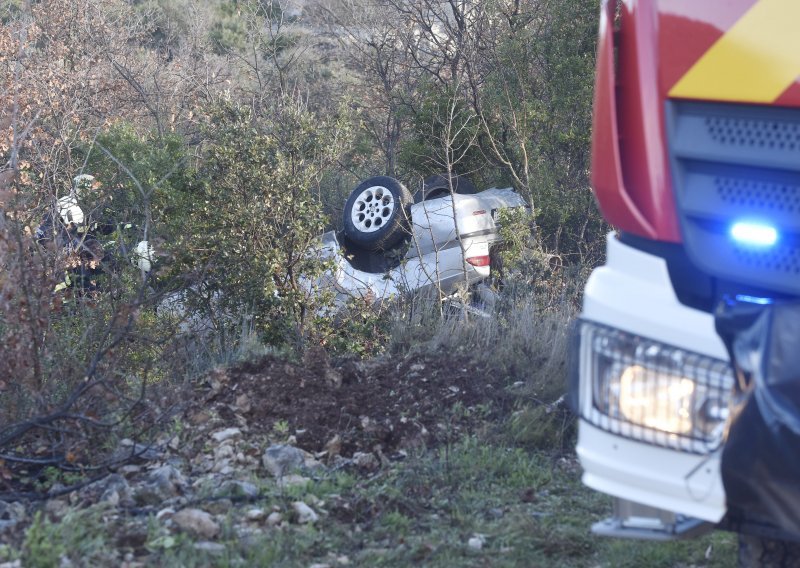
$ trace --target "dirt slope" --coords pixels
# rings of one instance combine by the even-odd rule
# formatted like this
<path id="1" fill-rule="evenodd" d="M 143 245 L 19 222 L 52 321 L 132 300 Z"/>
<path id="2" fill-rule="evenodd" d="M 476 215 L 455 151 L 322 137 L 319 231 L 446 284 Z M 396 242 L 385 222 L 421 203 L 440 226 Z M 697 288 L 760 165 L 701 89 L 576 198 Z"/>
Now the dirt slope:
<path id="1" fill-rule="evenodd" d="M 507 412 L 512 399 L 505 389 L 507 379 L 475 365 L 467 357 L 439 356 L 423 356 L 398 360 L 381 359 L 367 362 L 345 361 L 334 364 L 321 352 L 313 352 L 297 365 L 268 357 L 256 362 L 213 372 L 205 378 L 187 415 L 191 423 L 211 422 L 210 427 L 247 425 L 251 435 L 285 432 L 295 436 L 297 446 L 310 452 L 322 452 L 338 435 L 341 455 L 349 456 L 358 451 L 365 452 L 379 451 L 388 456 L 404 449 L 437 443 L 467 426 L 480 414 L 485 420 L 486 412 Z"/>

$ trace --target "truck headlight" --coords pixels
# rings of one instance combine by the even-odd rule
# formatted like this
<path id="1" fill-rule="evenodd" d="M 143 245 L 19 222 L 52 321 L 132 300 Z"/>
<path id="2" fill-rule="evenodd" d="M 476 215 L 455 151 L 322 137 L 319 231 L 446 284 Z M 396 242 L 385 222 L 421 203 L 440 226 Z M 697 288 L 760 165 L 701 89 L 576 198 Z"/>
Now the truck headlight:
<path id="1" fill-rule="evenodd" d="M 655 386 L 646 368 L 639 365 L 632 365 L 624 368 L 619 375 L 618 383 L 614 387 L 619 414 L 624 418 L 634 423 L 670 433 L 688 435 L 692 430 L 691 404 L 695 390 L 695 382 L 690 379 L 676 375 L 665 374 L 657 380 Z"/>
<path id="2" fill-rule="evenodd" d="M 733 378 L 729 363 L 595 323 L 582 321 L 578 328 L 579 337 L 580 415 L 596 426 L 613 433 L 650 443 L 696 453 L 707 453 L 717 448 L 722 441 L 733 384 Z"/>

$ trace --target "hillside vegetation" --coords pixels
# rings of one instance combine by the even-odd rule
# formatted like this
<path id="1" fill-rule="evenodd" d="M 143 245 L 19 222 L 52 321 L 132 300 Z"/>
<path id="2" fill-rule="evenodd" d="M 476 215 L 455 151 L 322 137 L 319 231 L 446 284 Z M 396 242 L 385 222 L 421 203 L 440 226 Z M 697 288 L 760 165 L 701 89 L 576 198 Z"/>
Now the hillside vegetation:
<path id="1" fill-rule="evenodd" d="M 0 333 L 3 341 L 0 449 L 12 470 L 33 456 L 37 465 L 74 469 L 86 461 L 96 468 L 122 429 L 155 430 L 171 411 L 160 400 L 188 377 L 254 349 L 299 357 L 307 347 L 320 346 L 331 355 L 374 355 L 386 349 L 392 334 L 409 335 L 401 316 L 357 303 L 336 318 L 321 317 L 328 298 L 301 285 L 326 267 L 308 252 L 321 232 L 338 225 L 345 196 L 361 179 L 378 174 L 392 175 L 414 190 L 425 176 L 445 171 L 469 176 L 479 188 L 513 186 L 531 205 L 532 219 L 516 219 L 507 263 L 518 266 L 509 280 L 509 302 L 533 297 L 543 309 L 575 302 L 579 276 L 600 259 L 603 228 L 586 183 L 596 6 L 582 1 L 440 2 L 425 0 L 284 2 L 160 0 L 49 0 L 34 3 L 6 0 L 0 3 L 0 68 L 3 74 L 3 215 L 0 225 Z M 58 197 L 67 195 L 77 174 L 94 175 L 94 184 L 80 198 L 89 226 L 98 227 L 96 250 L 67 250 L 31 237 Z M 145 238 L 154 248 L 150 275 L 140 272 L 134 246 Z M 177 333 L 201 322 L 203 334 Z"/>

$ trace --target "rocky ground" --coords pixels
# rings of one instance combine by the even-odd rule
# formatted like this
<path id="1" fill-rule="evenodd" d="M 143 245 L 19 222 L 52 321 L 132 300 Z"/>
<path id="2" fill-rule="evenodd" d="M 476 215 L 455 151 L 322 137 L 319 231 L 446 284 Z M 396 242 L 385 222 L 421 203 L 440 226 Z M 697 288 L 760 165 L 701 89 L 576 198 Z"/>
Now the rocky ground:
<path id="1" fill-rule="evenodd" d="M 31 524 L 64 523 L 81 511 L 95 511 L 106 527 L 115 527 L 103 561 L 120 562 L 129 567 L 147 565 L 179 535 L 191 536 L 195 550 L 211 555 L 224 552 L 226 546 L 217 541 L 224 534 L 252 540 L 277 527 L 313 525 L 323 517 L 351 517 L 350 505 L 340 498 L 324 502 L 302 488 L 341 473 L 360 478 L 378 475 L 412 455 L 461 438 L 464 432 L 495 414 L 509 412 L 515 386 L 487 369 L 476 368 L 467 358 L 429 355 L 398 360 L 344 361 L 333 365 L 322 351 L 312 351 L 297 365 L 271 357 L 227 369 L 215 369 L 192 387 L 183 411 L 156 445 L 144 446 L 131 439 L 123 439 L 118 450 L 133 457 L 104 477 L 87 484 L 56 475 L 36 481 L 43 498 L 23 499 L 0 501 L 0 538 L 8 559 L 30 545 Z M 76 562 L 69 553 L 57 556 L 61 566 Z M 22 559 L 9 559 L 2 567 L 22 566 Z M 347 564 L 347 557 L 333 558 L 333 564 Z"/>

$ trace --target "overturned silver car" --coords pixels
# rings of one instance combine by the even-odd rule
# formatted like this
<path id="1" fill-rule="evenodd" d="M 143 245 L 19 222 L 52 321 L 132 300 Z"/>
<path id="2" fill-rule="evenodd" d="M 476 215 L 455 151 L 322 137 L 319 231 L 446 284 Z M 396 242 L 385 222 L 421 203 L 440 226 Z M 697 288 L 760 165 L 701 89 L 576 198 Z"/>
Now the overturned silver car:
<path id="1" fill-rule="evenodd" d="M 317 283 L 319 288 L 335 291 L 337 305 L 342 305 L 352 298 L 380 301 L 397 294 L 437 287 L 445 296 L 461 285 L 467 287 L 488 278 L 492 269 L 493 249 L 500 241 L 497 220 L 502 209 L 526 207 L 523 198 L 511 188 L 493 188 L 478 192 L 468 180 L 459 177 L 435 176 L 428 178 L 414 197 L 400 182 L 391 177 L 377 176 L 363 181 L 351 194 L 344 207 L 343 232 L 330 231 L 322 236 L 319 252 L 322 258 L 331 261 L 332 267 Z"/>

